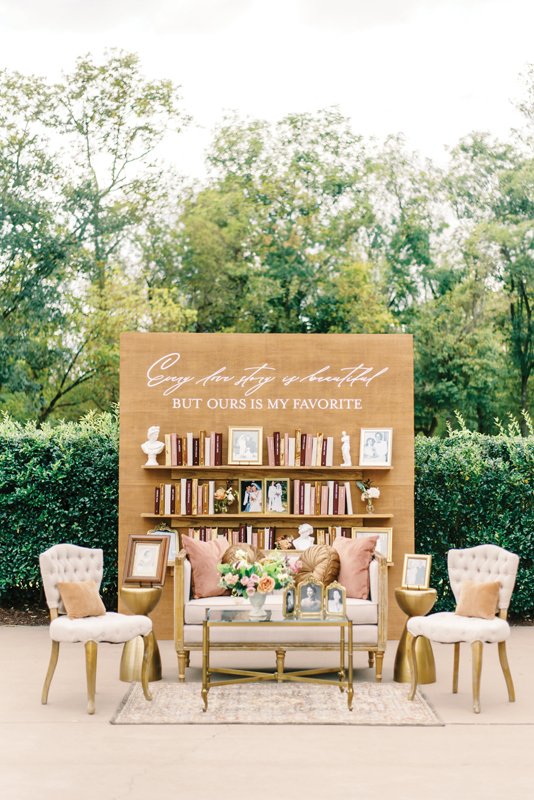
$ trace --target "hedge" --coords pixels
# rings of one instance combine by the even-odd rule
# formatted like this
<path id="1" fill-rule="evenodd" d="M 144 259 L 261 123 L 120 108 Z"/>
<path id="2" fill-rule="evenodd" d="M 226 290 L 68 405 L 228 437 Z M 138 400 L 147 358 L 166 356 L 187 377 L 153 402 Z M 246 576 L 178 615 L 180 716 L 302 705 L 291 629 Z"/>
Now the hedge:
<path id="1" fill-rule="evenodd" d="M 117 602 L 118 423 L 113 414 L 89 415 L 77 423 L 63 423 L 38 429 L 33 423 L 21 425 L 5 417 L 0 423 L 0 605 L 27 606 L 42 602 L 38 554 L 54 543 L 65 541 L 105 549 L 103 595 L 108 608 Z M 505 434 L 490 436 L 460 430 L 445 439 L 417 437 L 415 443 L 416 483 L 415 504 L 416 551 L 433 555 L 431 583 L 438 591 L 436 610 L 450 609 L 454 606 L 447 575 L 446 554 L 449 549 L 491 542 L 518 553 L 521 559 L 511 610 L 515 617 L 530 618 L 534 616 L 534 514 L 532 504 L 532 485 L 534 438 Z"/>

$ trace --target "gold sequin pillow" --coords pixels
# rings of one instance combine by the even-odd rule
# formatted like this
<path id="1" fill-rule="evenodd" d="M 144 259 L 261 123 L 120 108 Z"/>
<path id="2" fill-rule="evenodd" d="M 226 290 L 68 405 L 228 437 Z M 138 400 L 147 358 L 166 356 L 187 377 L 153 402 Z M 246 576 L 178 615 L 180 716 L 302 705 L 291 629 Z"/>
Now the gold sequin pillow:
<path id="1" fill-rule="evenodd" d="M 339 556 L 335 549 L 327 545 L 315 545 L 304 551 L 300 557 L 300 567 L 295 579 L 297 583 L 304 581 L 311 580 L 321 582 L 326 585 L 336 580 L 339 574 L 340 564 Z"/>

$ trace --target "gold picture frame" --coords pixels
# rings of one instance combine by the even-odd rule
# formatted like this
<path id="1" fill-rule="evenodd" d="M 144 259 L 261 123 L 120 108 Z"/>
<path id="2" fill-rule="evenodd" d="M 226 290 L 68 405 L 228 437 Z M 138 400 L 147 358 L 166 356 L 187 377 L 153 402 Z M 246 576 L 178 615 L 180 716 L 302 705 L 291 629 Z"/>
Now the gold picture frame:
<path id="1" fill-rule="evenodd" d="M 429 589 L 430 575 L 432 559 L 432 555 L 414 554 L 405 554 L 402 575 L 401 587 L 407 589 Z"/>
<path id="2" fill-rule="evenodd" d="M 379 536 L 375 550 L 386 558 L 388 564 L 392 564 L 392 555 L 393 531 L 392 527 L 357 527 L 353 529 L 356 539 L 367 538 L 374 536 Z"/>
<path id="3" fill-rule="evenodd" d="M 295 616 L 296 612 L 296 587 L 292 585 L 287 587 L 283 590 L 282 601 L 282 614 L 284 618 L 291 618 Z"/>
<path id="4" fill-rule="evenodd" d="M 228 465 L 262 465 L 263 451 L 263 426 L 230 426 L 228 429 Z"/>
<path id="5" fill-rule="evenodd" d="M 265 509 L 264 482 L 261 478 L 253 478 L 249 479 L 239 479 L 239 514 L 264 514 Z"/>
<path id="6" fill-rule="evenodd" d="M 324 598 L 324 584 L 318 581 L 306 580 L 299 583 L 296 588 L 296 602 L 297 612 L 300 617 L 307 618 L 317 618 L 323 616 Z"/>
<path id="7" fill-rule="evenodd" d="M 265 498 L 264 509 L 266 513 L 273 514 L 281 513 L 286 514 L 290 513 L 291 506 L 290 499 L 290 478 L 269 477 L 265 477 Z"/>
<path id="8" fill-rule="evenodd" d="M 123 584 L 128 585 L 134 584 L 140 586 L 163 586 L 165 581 L 170 539 L 168 535 L 140 535 L 130 534 L 128 540 L 123 578 Z"/>
<path id="9" fill-rule="evenodd" d="M 324 611 L 326 616 L 333 617 L 341 617 L 346 615 L 346 588 L 337 581 L 334 581 L 325 587 L 324 594 Z"/>

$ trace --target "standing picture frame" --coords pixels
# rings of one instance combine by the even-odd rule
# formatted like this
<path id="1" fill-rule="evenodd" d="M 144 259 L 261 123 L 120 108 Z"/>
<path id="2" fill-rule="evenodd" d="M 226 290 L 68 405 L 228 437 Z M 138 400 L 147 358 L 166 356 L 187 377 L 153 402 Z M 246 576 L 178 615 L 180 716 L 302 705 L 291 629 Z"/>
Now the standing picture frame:
<path id="1" fill-rule="evenodd" d="M 429 589 L 432 555 L 413 554 L 405 554 L 402 575 L 402 588 L 411 589 Z"/>
<path id="2" fill-rule="evenodd" d="M 228 465 L 262 465 L 263 447 L 263 426 L 244 426 L 236 427 L 230 426 L 228 429 Z"/>
<path id="3" fill-rule="evenodd" d="M 335 580 L 325 588 L 324 603 L 324 611 L 327 616 L 337 616 L 341 617 L 346 615 L 346 591 L 345 587 Z"/>
<path id="4" fill-rule="evenodd" d="M 386 467 L 391 466 L 392 460 L 392 452 L 393 428 L 362 428 L 360 431 L 360 443 L 359 466 L 377 466 Z"/>
<path id="5" fill-rule="evenodd" d="M 169 564 L 174 563 L 177 552 L 177 532 L 175 529 L 161 528 L 147 531 L 147 536 L 161 536 L 166 535 L 169 539 L 169 546 L 167 558 Z"/>
<path id="6" fill-rule="evenodd" d="M 323 613 L 324 599 L 324 585 L 318 581 L 307 580 L 299 583 L 296 589 L 296 593 L 297 609 L 298 615 L 304 618 L 321 617 Z"/>
<path id="7" fill-rule="evenodd" d="M 393 529 L 390 527 L 370 527 L 357 527 L 353 529 L 355 537 L 356 539 L 369 538 L 373 536 L 378 536 L 375 550 L 386 559 L 388 564 L 392 564 Z"/>
<path id="8" fill-rule="evenodd" d="M 143 586 L 164 586 L 170 541 L 168 535 L 140 535 L 130 534 L 128 538 L 123 583 L 127 585 L 132 584 Z"/>
<path id="9" fill-rule="evenodd" d="M 265 500 L 266 498 L 265 509 L 266 513 L 280 513 L 285 514 L 289 513 L 290 507 L 290 481 L 286 478 L 265 478 Z"/>
<path id="10" fill-rule="evenodd" d="M 264 483 L 263 479 L 250 478 L 252 479 L 239 479 L 239 513 L 249 514 L 250 513 L 263 514 L 265 509 L 264 496 Z"/>
<path id="11" fill-rule="evenodd" d="M 286 587 L 283 591 L 282 602 L 282 614 L 284 618 L 294 617 L 296 612 L 296 589 L 294 585 Z"/>

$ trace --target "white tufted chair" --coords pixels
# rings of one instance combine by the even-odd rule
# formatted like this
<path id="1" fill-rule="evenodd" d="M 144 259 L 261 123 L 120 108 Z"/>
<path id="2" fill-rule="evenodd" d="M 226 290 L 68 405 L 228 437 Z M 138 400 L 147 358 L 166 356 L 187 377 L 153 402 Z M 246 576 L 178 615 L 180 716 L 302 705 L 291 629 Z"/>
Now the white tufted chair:
<path id="1" fill-rule="evenodd" d="M 497 643 L 500 663 L 504 674 L 510 702 L 515 702 L 515 693 L 506 652 L 506 640 L 510 634 L 510 628 L 506 618 L 511 596 L 514 588 L 519 559 L 517 555 L 495 545 L 489 544 L 458 550 L 450 550 L 448 554 L 448 568 L 450 584 L 455 598 L 458 603 L 462 584 L 466 579 L 477 583 L 500 582 L 498 613 L 493 620 L 460 616 L 452 612 L 439 612 L 426 617 L 418 616 L 411 618 L 407 624 L 408 635 L 407 640 L 408 655 L 412 676 L 412 684 L 409 697 L 413 700 L 417 686 L 417 668 L 414 649 L 419 635 L 440 643 L 454 643 L 453 693 L 457 693 L 460 643 L 471 643 L 473 680 L 473 709 L 475 713 L 480 713 L 480 685 L 483 643 Z"/>
<path id="2" fill-rule="evenodd" d="M 45 594 L 51 617 L 50 632 L 52 647 L 49 665 L 42 692 L 42 703 L 47 704 L 49 690 L 59 655 L 60 642 L 81 642 L 85 644 L 88 701 L 88 714 L 95 714 L 95 699 L 97 648 L 98 642 L 124 643 L 139 635 L 143 637 L 144 653 L 142 672 L 142 685 L 146 700 L 152 700 L 148 687 L 148 666 L 154 644 L 151 620 L 146 616 L 121 614 L 108 611 L 105 615 L 75 619 L 69 619 L 63 606 L 57 584 L 63 582 L 94 580 L 99 589 L 103 572 L 103 551 L 67 544 L 57 544 L 40 555 L 40 567 Z"/>

